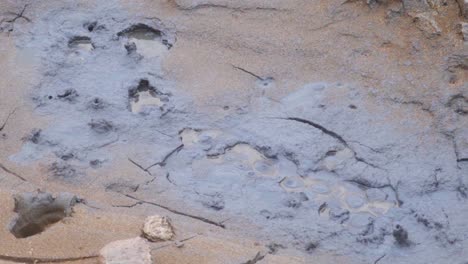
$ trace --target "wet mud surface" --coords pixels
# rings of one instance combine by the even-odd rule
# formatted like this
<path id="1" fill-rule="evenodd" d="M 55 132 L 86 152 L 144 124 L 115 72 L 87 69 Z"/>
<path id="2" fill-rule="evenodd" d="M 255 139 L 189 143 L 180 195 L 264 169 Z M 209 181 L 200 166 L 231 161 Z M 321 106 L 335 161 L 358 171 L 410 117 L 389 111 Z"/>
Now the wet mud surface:
<path id="1" fill-rule="evenodd" d="M 270 254 L 279 254 L 286 249 L 292 249 L 310 264 L 315 254 L 345 256 L 353 263 L 463 263 L 468 257 L 468 229 L 465 224 L 468 213 L 468 93 L 463 66 L 446 71 L 441 67 L 436 84 L 451 89 L 433 88 L 427 97 L 400 94 L 397 90 L 381 92 L 377 89 L 401 83 L 398 77 L 374 85 L 373 80 L 347 81 L 335 73 L 335 78 L 290 80 L 283 74 L 260 74 L 228 63 L 229 75 L 239 75 L 246 87 L 238 96 L 230 96 L 237 91 L 227 91 L 217 99 L 204 98 L 217 108 L 200 107 L 200 100 L 189 90 L 180 88 L 188 79 L 179 80 L 176 73 L 168 74 L 166 60 L 174 61 L 172 53 L 184 52 L 183 40 L 191 36 L 184 28 L 179 30 L 175 19 L 162 19 L 133 13 L 116 0 L 90 6 L 70 3 L 36 13 L 33 24 L 18 24 L 12 32 L 18 49 L 31 51 L 41 62 L 40 76 L 28 96 L 27 103 L 37 115 L 51 120 L 47 125 L 33 128 L 22 138 L 21 149 L 8 155 L 9 162 L 26 166 L 40 162 L 44 167 L 45 181 L 77 186 L 90 184 L 101 191 L 119 194 L 136 203 L 123 206 L 131 212 L 144 205 L 155 206 L 219 229 L 228 229 L 240 235 L 265 241 Z M 163 8 L 188 12 L 203 12 L 207 9 L 249 16 L 250 12 L 285 12 L 292 7 L 277 1 L 233 4 L 229 1 L 177 1 Z M 34 206 L 26 209 L 40 214 L 32 224 L 18 204 L 18 219 L 11 229 L 16 237 L 32 236 L 45 230 L 47 226 L 68 216 L 69 205 L 54 205 L 55 199 L 42 193 L 47 203 L 45 214 Z M 131 173 L 118 171 L 123 162 L 135 170 Z M 355 48 L 352 56 L 365 56 L 366 51 Z M 260 255 L 248 263 L 263 263 Z M 445 80 L 447 74 L 455 74 L 457 79 Z M 171 205 L 161 204 L 160 200 L 173 201 Z M 260 50 L 260 54 L 275 53 L 270 50 Z M 193 61 L 185 52 L 184 60 Z M 421 82 L 431 83 L 431 76 Z"/>

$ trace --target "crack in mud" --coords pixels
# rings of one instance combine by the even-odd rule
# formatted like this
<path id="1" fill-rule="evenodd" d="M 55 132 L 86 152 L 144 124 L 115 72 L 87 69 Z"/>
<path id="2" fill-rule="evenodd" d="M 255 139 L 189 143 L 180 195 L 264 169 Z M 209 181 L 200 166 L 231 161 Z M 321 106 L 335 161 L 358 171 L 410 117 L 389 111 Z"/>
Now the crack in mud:
<path id="1" fill-rule="evenodd" d="M 162 160 L 151 165 L 144 169 L 146 171 L 147 171 L 151 168 L 158 165 L 162 167 L 164 167 L 165 166 L 168 159 L 173 155 L 179 152 L 184 146 L 184 144 L 181 144 L 175 148 L 167 154 L 165 156 Z"/>
<path id="2" fill-rule="evenodd" d="M 386 254 L 384 254 L 373 262 L 375 263 L 373 264 L 376 264 L 386 256 Z"/>
<path id="3" fill-rule="evenodd" d="M 138 168 L 140 169 L 151 176 L 152 176 L 151 172 L 147 170 L 144 168 L 143 167 L 143 166 L 139 164 L 130 158 L 128 158 L 129 161 Z"/>
<path id="4" fill-rule="evenodd" d="M 28 22 L 32 22 L 31 19 L 30 19 L 23 14 L 25 13 L 27 6 L 28 8 L 29 4 L 25 4 L 20 12 L 20 13 L 11 12 L 7 12 L 16 16 L 15 17 L 11 19 L 4 19 L 1 21 L 0 22 L 0 27 L 4 22 L 12 24 L 10 29 L 8 29 L 8 34 L 14 30 L 14 25 L 16 21 L 17 20 L 21 18 L 27 21 Z"/>
<path id="5" fill-rule="evenodd" d="M 397 207 L 400 207 L 404 202 L 399 198 L 398 187 L 400 183 L 399 181 L 396 186 L 395 186 L 391 184 L 389 179 L 386 179 L 390 182 L 386 184 L 375 184 L 367 180 L 363 179 L 356 178 L 356 179 L 345 180 L 345 181 L 353 183 L 365 189 L 374 189 L 372 188 L 379 189 L 390 188 L 394 193 L 395 194 L 395 198 L 397 202 Z"/>
<path id="6" fill-rule="evenodd" d="M 358 161 L 364 163 L 369 166 L 378 169 L 383 169 L 379 167 L 379 166 L 369 162 L 363 158 L 359 156 L 358 156 L 357 152 L 353 149 L 343 137 L 335 132 L 330 130 L 319 124 L 305 119 L 296 117 L 292 117 L 280 118 L 277 117 L 273 119 L 289 120 L 305 124 L 313 127 L 321 131 L 325 134 L 335 139 L 348 148 L 354 153 L 354 158 Z"/>
<path id="7" fill-rule="evenodd" d="M 221 228 L 225 229 L 226 227 L 224 224 L 202 217 L 182 212 L 171 208 L 167 206 L 163 205 L 157 203 L 139 199 L 139 198 L 132 196 L 128 194 L 125 194 L 124 196 L 142 203 L 152 205 L 158 207 L 159 207 L 168 211 L 175 214 L 184 216 L 201 221 L 208 224 L 220 227 Z"/>

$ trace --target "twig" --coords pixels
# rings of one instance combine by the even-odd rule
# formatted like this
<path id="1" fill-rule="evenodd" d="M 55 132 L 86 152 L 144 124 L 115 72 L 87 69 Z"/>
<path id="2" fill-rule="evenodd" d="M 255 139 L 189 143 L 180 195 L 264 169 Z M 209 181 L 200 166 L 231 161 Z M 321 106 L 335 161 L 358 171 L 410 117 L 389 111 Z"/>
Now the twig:
<path id="1" fill-rule="evenodd" d="M 166 175 L 166 179 L 172 184 L 176 186 L 178 185 L 174 183 L 170 178 L 170 174 L 169 171 Z"/>
<path id="2" fill-rule="evenodd" d="M 132 196 L 128 194 L 124 194 L 125 196 L 129 198 L 140 202 L 143 203 L 159 207 L 168 211 L 172 212 L 172 213 L 184 216 L 191 218 L 213 225 L 220 227 L 224 229 L 225 225 L 221 223 L 202 217 L 193 215 L 176 210 L 164 205 L 158 204 L 157 203 L 139 199 L 139 198 Z"/>
<path id="3" fill-rule="evenodd" d="M 157 165 L 161 166 L 161 167 L 165 166 L 168 159 L 174 154 L 180 151 L 184 146 L 184 144 L 182 144 L 178 146 L 166 155 L 162 160 L 163 161 L 157 162 L 144 169 L 146 171 L 147 171 L 151 168 Z"/>
<path id="4" fill-rule="evenodd" d="M 384 254 L 373 262 L 375 263 L 373 264 L 376 264 L 387 255 L 385 254 Z"/>
<path id="5" fill-rule="evenodd" d="M 30 264 L 41 263 L 51 263 L 70 262 L 79 261 L 89 259 L 97 258 L 100 256 L 96 255 L 93 255 L 80 257 L 68 258 L 43 258 L 23 257 L 18 257 L 12 256 L 0 255 L 0 260 L 11 261 L 9 262 L 20 263 L 26 263 Z"/>
<path id="6" fill-rule="evenodd" d="M 4 170 L 6 172 L 16 177 L 22 181 L 27 182 L 27 180 L 25 178 L 18 174 L 5 167 L 4 165 L 0 163 L 0 168 Z"/>
<path id="7" fill-rule="evenodd" d="M 236 69 L 246 73 L 258 79 L 259 80 L 263 81 L 265 79 L 249 71 L 237 66 L 231 64 L 232 67 Z"/>
<path id="8" fill-rule="evenodd" d="M 139 202 L 139 201 L 135 203 L 130 205 L 112 205 L 112 207 L 116 207 L 123 208 L 121 207 L 128 208 L 132 208 L 138 205 L 141 205 L 142 203 L 143 202 Z"/>
<path id="9" fill-rule="evenodd" d="M 2 125 L 1 127 L 0 125 L 0 131 L 2 131 L 5 127 L 11 116 L 12 115 L 14 114 L 17 109 L 17 107 L 13 109 L 8 115 Z"/>

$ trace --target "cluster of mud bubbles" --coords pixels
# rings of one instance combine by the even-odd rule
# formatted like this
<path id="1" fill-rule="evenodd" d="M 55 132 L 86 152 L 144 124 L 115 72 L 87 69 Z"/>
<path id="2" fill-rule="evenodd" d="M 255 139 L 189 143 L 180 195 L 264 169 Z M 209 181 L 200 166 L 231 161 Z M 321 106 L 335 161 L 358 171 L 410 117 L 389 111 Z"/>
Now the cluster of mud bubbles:
<path id="1" fill-rule="evenodd" d="M 283 157 L 266 157 L 261 151 L 246 143 L 238 143 L 227 147 L 223 153 L 209 154 L 193 161 L 192 166 L 192 172 L 194 178 L 207 184 L 211 192 L 216 191 L 227 196 L 234 196 L 238 190 L 236 185 L 245 185 L 252 181 L 256 182 L 252 186 L 261 186 L 262 182 L 266 182 L 266 189 L 254 187 L 250 190 L 250 194 L 243 200 L 240 195 L 236 198 L 241 201 L 238 205 L 240 209 L 243 203 L 248 203 L 249 195 L 253 193 L 255 198 L 266 197 L 263 192 L 278 193 L 277 197 L 287 197 L 281 202 L 290 208 L 297 208 L 308 202 L 311 208 L 318 208 L 318 210 L 310 210 L 305 214 L 317 215 L 328 220 L 335 220 L 344 225 L 359 228 L 367 225 L 370 220 L 383 215 L 390 209 L 397 206 L 396 198 L 390 190 L 371 189 L 359 187 L 355 184 L 346 182 L 329 173 L 319 172 L 306 175 L 298 175 L 297 166 L 291 161 Z M 209 153 L 213 143 L 223 132 L 219 130 L 204 130 L 184 129 L 180 135 L 185 149 L 199 147 Z M 269 211 L 261 208 L 262 202 L 257 201 L 259 207 L 254 209 L 269 218 L 273 217 Z M 342 155 L 346 157 L 354 155 L 346 149 L 334 154 L 338 156 Z M 334 161 L 324 159 L 324 166 L 333 167 Z M 242 214 L 242 209 L 238 212 Z"/>

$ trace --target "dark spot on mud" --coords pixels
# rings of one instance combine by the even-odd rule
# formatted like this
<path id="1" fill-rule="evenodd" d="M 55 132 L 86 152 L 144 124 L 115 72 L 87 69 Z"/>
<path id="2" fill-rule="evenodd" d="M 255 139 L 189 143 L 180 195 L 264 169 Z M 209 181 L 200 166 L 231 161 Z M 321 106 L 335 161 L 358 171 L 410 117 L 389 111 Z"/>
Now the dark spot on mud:
<path id="1" fill-rule="evenodd" d="M 71 179 L 76 177 L 78 173 L 77 172 L 75 168 L 71 165 L 64 162 L 54 162 L 49 166 L 49 170 L 55 178 L 67 179 Z"/>
<path id="2" fill-rule="evenodd" d="M 146 91 L 150 93 L 155 96 L 160 96 L 164 95 L 166 96 L 170 94 L 164 93 L 158 90 L 153 86 L 150 83 L 147 79 L 141 79 L 138 84 L 138 86 L 130 89 L 129 92 L 129 97 L 132 98 L 137 98 L 139 92 L 144 92 Z"/>
<path id="3" fill-rule="evenodd" d="M 223 195 L 220 193 L 216 193 L 214 194 L 205 194 L 204 200 L 202 202 L 203 206 L 204 206 L 210 209 L 217 211 L 223 210 L 225 206 L 225 203 Z"/>
<path id="4" fill-rule="evenodd" d="M 134 42 L 130 42 L 124 45 L 124 46 L 127 52 L 127 54 L 135 54 L 137 50 L 137 47 L 135 43 Z"/>
<path id="5" fill-rule="evenodd" d="M 71 215 L 73 207 L 78 201 L 77 197 L 68 193 L 61 193 L 56 197 L 48 193 L 39 192 L 37 193 L 27 193 L 14 196 L 15 205 L 14 207 L 14 211 L 17 215 L 10 225 L 10 232 L 17 238 L 26 238 L 40 233 L 46 230 L 47 227 L 62 220 L 66 217 Z"/>
<path id="6" fill-rule="evenodd" d="M 97 159 L 95 160 L 91 160 L 89 163 L 92 168 L 96 169 L 101 167 L 103 162 L 103 161 Z"/>
<path id="7" fill-rule="evenodd" d="M 224 105 L 223 110 L 227 110 L 226 111 L 230 109 L 230 107 L 229 106 L 225 106 Z"/>
<path id="8" fill-rule="evenodd" d="M 348 107 L 351 109 L 357 109 L 357 106 L 356 106 L 352 104 L 351 103 Z"/>
<path id="9" fill-rule="evenodd" d="M 50 100 L 54 99 L 52 98 L 54 97 L 49 95 L 48 98 Z"/>
<path id="10" fill-rule="evenodd" d="M 435 229 L 439 230 L 443 228 L 443 226 L 441 223 L 429 220 L 424 214 L 421 214 L 415 213 L 414 216 L 415 217 L 417 222 L 424 225 L 426 228 L 431 229 Z"/>
<path id="11" fill-rule="evenodd" d="M 97 97 L 88 102 L 88 107 L 95 110 L 99 110 L 104 109 L 107 105 L 104 101 L 103 99 Z"/>
<path id="12" fill-rule="evenodd" d="M 147 79 L 141 79 L 136 87 L 131 88 L 128 92 L 129 104 L 129 110 L 133 112 L 132 105 L 132 104 L 137 103 L 140 101 L 140 93 L 142 93 L 147 92 L 149 95 L 157 100 L 159 99 L 158 103 L 162 104 L 169 101 L 169 99 L 170 93 L 166 93 L 162 92 L 154 87 L 150 83 Z M 160 108 L 163 108 L 160 104 Z M 154 105 L 157 106 L 157 104 Z"/>
<path id="13" fill-rule="evenodd" d="M 304 249 L 305 249 L 306 252 L 311 253 L 317 249 L 318 245 L 318 243 L 314 242 L 310 242 L 306 244 Z"/>
<path id="14" fill-rule="evenodd" d="M 58 97 L 60 100 L 72 102 L 76 101 L 76 98 L 80 96 L 79 95 L 78 92 L 74 89 L 67 89 L 62 93 L 57 95 L 57 99 Z"/>
<path id="15" fill-rule="evenodd" d="M 452 96 L 447 105 L 449 107 L 456 113 L 462 115 L 468 115 L 468 98 L 467 98 L 461 94 L 457 94 L 457 95 Z"/>
<path id="16" fill-rule="evenodd" d="M 401 225 L 396 225 L 396 226 L 392 233 L 395 240 L 398 245 L 403 246 L 409 246 L 408 233 Z"/>
<path id="17" fill-rule="evenodd" d="M 307 194 L 300 192 L 302 193 L 294 193 L 284 201 L 285 206 L 289 207 L 290 208 L 296 208 L 296 209 L 302 206 L 302 203 L 309 200 L 309 198 L 305 195 Z"/>
<path id="18" fill-rule="evenodd" d="M 269 86 L 274 84 L 274 80 L 275 81 L 273 77 L 267 77 L 265 78 L 260 78 L 258 81 L 260 85 L 261 86 L 265 88 Z"/>
<path id="19" fill-rule="evenodd" d="M 88 126 L 95 132 L 99 134 L 105 134 L 115 130 L 114 126 L 112 123 L 112 122 L 102 119 L 94 120 L 93 118 L 90 123 L 89 121 Z"/>
<path id="20" fill-rule="evenodd" d="M 330 210 L 329 215 L 331 220 L 339 222 L 341 224 L 342 224 L 348 220 L 349 220 L 350 216 L 350 212 L 348 210 L 341 208 L 330 208 Z"/>
<path id="21" fill-rule="evenodd" d="M 268 248 L 268 253 L 271 254 L 275 254 L 281 249 L 286 249 L 286 247 L 284 245 L 276 243 L 271 243 L 265 246 Z"/>
<path id="22" fill-rule="evenodd" d="M 38 144 L 41 140 L 41 134 L 42 130 L 40 129 L 33 129 L 30 134 L 22 138 L 23 141 L 29 141 L 35 144 Z"/>
<path id="23" fill-rule="evenodd" d="M 319 206 L 318 211 L 319 215 L 323 213 L 327 208 L 328 206 L 326 202 L 323 203 Z"/>
<path id="24" fill-rule="evenodd" d="M 93 32 L 96 28 L 97 30 L 97 21 L 93 21 L 95 22 L 89 22 L 84 24 L 83 27 L 86 28 L 89 32 Z M 102 27 L 101 25 L 100 27 Z"/>
<path id="25" fill-rule="evenodd" d="M 281 219 L 293 219 L 294 217 L 294 216 L 291 212 L 285 211 L 281 211 L 273 214 L 273 213 L 267 210 L 262 210 L 261 209 L 260 214 L 268 220 Z"/>
<path id="26" fill-rule="evenodd" d="M 461 197 L 466 199 L 467 197 L 468 199 L 468 189 L 464 184 L 460 184 L 457 188 L 457 192 L 459 193 Z"/>
<path id="27" fill-rule="evenodd" d="M 69 48 L 77 48 L 81 46 L 82 45 L 88 45 L 93 49 L 94 49 L 94 45 L 89 37 L 85 36 L 77 36 L 73 37 L 69 40 L 68 45 Z"/>
<path id="28" fill-rule="evenodd" d="M 64 160 L 65 161 L 72 159 L 75 157 L 75 154 L 71 152 L 70 153 L 66 153 L 62 155 L 60 155 L 60 159 Z"/>
<path id="29" fill-rule="evenodd" d="M 92 24 L 87 27 L 87 28 L 89 32 L 92 32 L 94 30 L 95 24 L 95 23 Z"/>

